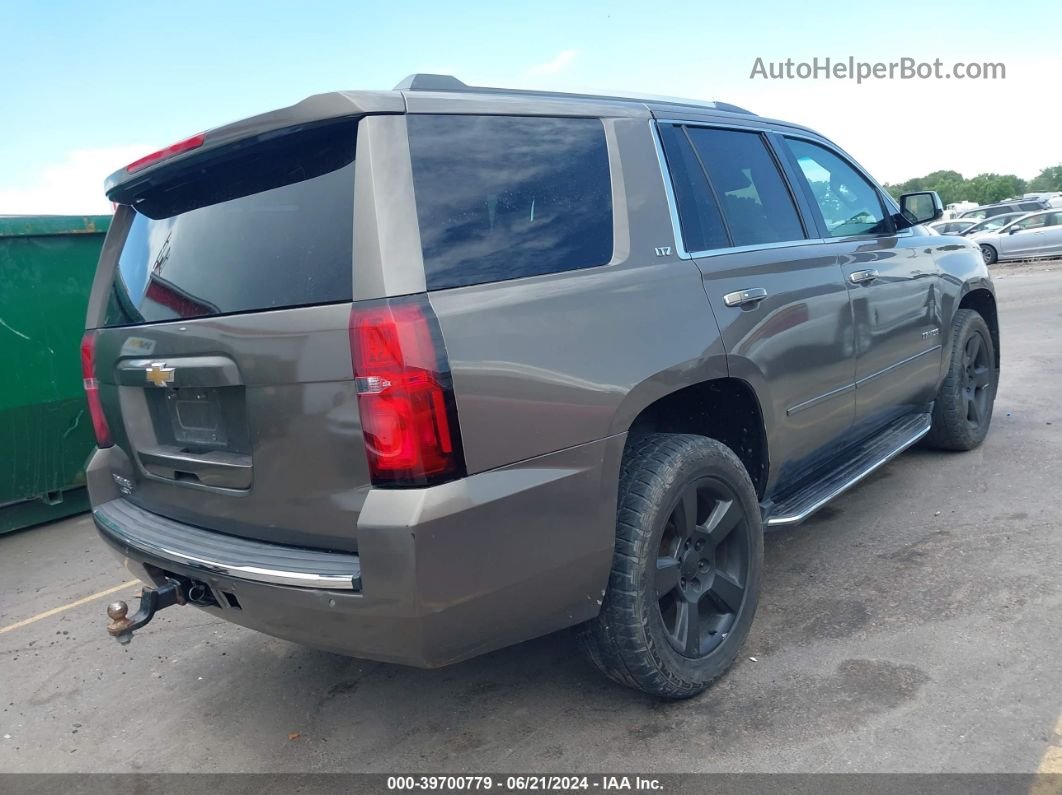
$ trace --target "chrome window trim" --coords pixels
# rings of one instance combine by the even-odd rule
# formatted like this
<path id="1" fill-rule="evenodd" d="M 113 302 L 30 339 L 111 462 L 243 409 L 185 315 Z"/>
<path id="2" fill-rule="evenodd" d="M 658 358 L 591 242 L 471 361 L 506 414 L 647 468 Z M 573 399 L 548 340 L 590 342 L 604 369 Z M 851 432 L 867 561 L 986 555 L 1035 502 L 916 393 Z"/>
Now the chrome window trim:
<path id="1" fill-rule="evenodd" d="M 799 240 L 760 244 L 754 244 L 724 248 L 712 249 L 690 253 L 689 256 L 693 258 L 709 258 L 729 254 L 737 254 L 755 251 L 802 247 L 833 242 L 839 239 L 807 238 Z"/>
<path id="2" fill-rule="evenodd" d="M 761 134 L 776 132 L 781 136 L 801 139 L 825 148 L 833 153 L 849 165 L 875 189 L 885 207 L 898 211 L 898 207 L 888 192 L 848 155 L 824 138 L 797 130 L 783 132 L 760 126 L 735 124 L 722 121 L 689 120 L 671 116 L 663 118 L 650 118 L 649 123 L 666 195 L 677 255 L 682 259 L 691 259 L 720 256 L 725 254 L 776 249 L 809 245 L 833 244 L 863 240 L 873 240 L 885 237 L 908 238 L 914 236 L 915 226 L 893 231 L 890 235 L 855 235 L 828 238 L 812 237 L 790 241 L 720 248 L 691 252 L 687 250 L 683 237 L 672 180 L 663 149 L 659 126 L 665 124 L 756 132 Z M 801 223 L 806 225 L 805 220 L 801 214 Z"/>
<path id="3" fill-rule="evenodd" d="M 677 202 L 659 131 L 659 125 L 666 124 L 696 126 L 730 130 L 749 131 L 762 134 L 770 131 L 764 128 L 746 125 L 734 125 L 721 122 L 694 122 L 668 118 L 670 119 L 650 119 L 649 123 L 664 186 L 675 242 L 676 253 L 680 259 L 689 259 L 713 257 L 728 254 L 737 254 L 755 251 L 777 249 L 819 244 L 841 240 L 841 238 L 828 239 L 811 237 L 771 243 L 724 247 L 691 252 L 687 250 L 682 234 L 681 223 L 677 209 Z M 791 196 L 802 226 L 806 228 L 806 222 L 801 213 L 794 197 Z M 792 190 L 787 181 L 784 173 L 776 162 L 781 177 L 786 184 L 787 190 Z M 772 161 L 775 156 L 771 153 Z"/>
<path id="4" fill-rule="evenodd" d="M 672 181 L 663 148 L 658 123 L 650 117 L 649 122 L 650 130 L 656 153 L 665 191 L 674 238 L 674 242 L 677 256 L 681 259 L 690 260 L 694 255 L 687 252 L 682 235 L 680 220 L 677 211 L 677 203 L 674 192 Z"/>

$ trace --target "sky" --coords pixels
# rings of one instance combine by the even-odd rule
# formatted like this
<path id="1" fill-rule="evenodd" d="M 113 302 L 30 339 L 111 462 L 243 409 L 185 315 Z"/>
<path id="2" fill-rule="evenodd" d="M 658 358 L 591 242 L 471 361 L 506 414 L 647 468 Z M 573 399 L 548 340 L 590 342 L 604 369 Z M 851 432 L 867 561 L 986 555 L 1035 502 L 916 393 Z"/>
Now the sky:
<path id="1" fill-rule="evenodd" d="M 103 213 L 111 209 L 102 192 L 103 178 L 130 161 L 191 134 L 333 89 L 389 89 L 411 72 L 451 73 L 469 84 L 576 91 L 625 91 L 728 101 L 763 115 L 801 123 L 820 131 L 849 152 L 881 182 L 897 182 L 940 169 L 954 169 L 969 178 L 980 172 L 1014 173 L 1027 179 L 1062 160 L 1062 110 L 1057 83 L 1062 76 L 1062 2 L 1031 0 L 1012 6 L 992 0 L 857 3 L 799 0 L 632 2 L 424 2 L 420 0 L 283 2 L 231 0 L 167 2 L 0 0 L 0 73 L 5 77 L 0 132 L 0 213 Z M 849 59 L 867 62 L 942 60 L 945 72 L 955 63 L 1004 63 L 1007 77 L 995 80 L 909 80 L 767 79 L 752 76 L 755 64 Z"/>

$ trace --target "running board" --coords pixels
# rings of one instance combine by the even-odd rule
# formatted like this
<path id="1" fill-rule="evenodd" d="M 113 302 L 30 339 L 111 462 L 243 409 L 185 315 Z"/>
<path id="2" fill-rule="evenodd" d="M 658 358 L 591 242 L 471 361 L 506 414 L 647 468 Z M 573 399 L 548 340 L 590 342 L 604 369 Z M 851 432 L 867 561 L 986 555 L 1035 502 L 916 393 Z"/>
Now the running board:
<path id="1" fill-rule="evenodd" d="M 863 446 L 856 457 L 845 461 L 841 466 L 805 487 L 785 496 L 771 507 L 771 512 L 766 521 L 767 526 L 795 525 L 803 521 L 830 501 L 858 483 L 918 441 L 929 432 L 932 416 L 927 413 L 907 416 L 893 423 Z"/>

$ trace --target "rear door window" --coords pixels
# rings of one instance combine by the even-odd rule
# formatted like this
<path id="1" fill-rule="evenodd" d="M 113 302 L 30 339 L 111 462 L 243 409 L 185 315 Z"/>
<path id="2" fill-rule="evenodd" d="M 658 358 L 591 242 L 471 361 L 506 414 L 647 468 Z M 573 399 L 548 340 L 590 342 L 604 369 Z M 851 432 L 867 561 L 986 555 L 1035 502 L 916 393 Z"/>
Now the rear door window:
<path id="1" fill-rule="evenodd" d="M 190 160 L 157 184 L 150 185 L 133 203 L 135 215 L 121 250 L 105 322 L 110 327 L 352 300 L 354 165 L 356 122 L 346 120 L 253 143 L 242 142 L 230 152 L 204 153 L 202 161 Z"/>
<path id="2" fill-rule="evenodd" d="M 676 125 L 661 125 L 660 131 L 674 190 L 685 247 L 692 253 L 732 247 L 761 245 L 802 240 L 806 235 L 792 196 L 762 134 L 754 132 Z"/>
<path id="3" fill-rule="evenodd" d="M 603 125 L 599 119 L 460 115 L 410 115 L 407 120 L 414 189 L 427 285 L 431 290 L 607 265 L 613 254 L 613 210 L 608 152 Z"/>
<path id="4" fill-rule="evenodd" d="M 762 135 L 754 132 L 696 127 L 688 127 L 689 136 L 711 183 L 726 222 L 734 246 L 760 245 L 800 240 L 806 237 L 792 196 Z"/>

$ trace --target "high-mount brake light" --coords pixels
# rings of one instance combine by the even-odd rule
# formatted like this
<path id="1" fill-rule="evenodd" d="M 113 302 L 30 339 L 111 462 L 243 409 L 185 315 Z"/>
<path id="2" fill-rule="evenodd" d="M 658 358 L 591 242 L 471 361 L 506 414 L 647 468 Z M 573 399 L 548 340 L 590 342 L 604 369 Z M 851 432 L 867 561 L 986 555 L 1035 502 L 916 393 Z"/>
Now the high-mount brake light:
<path id="1" fill-rule="evenodd" d="M 86 397 L 98 447 L 105 448 L 113 445 L 110 429 L 102 409 L 99 392 L 95 363 L 96 331 L 87 331 L 83 336 L 80 349 L 83 381 Z"/>
<path id="2" fill-rule="evenodd" d="M 350 315 L 349 334 L 358 403 L 372 483 L 384 486 L 428 486 L 460 477 L 465 473 L 452 381 L 437 320 L 425 296 L 355 304 Z"/>
<path id="3" fill-rule="evenodd" d="M 205 140 L 205 133 L 195 135 L 147 155 L 127 165 L 125 169 L 126 173 L 134 173 L 162 161 L 177 155 L 201 147 Z"/>

